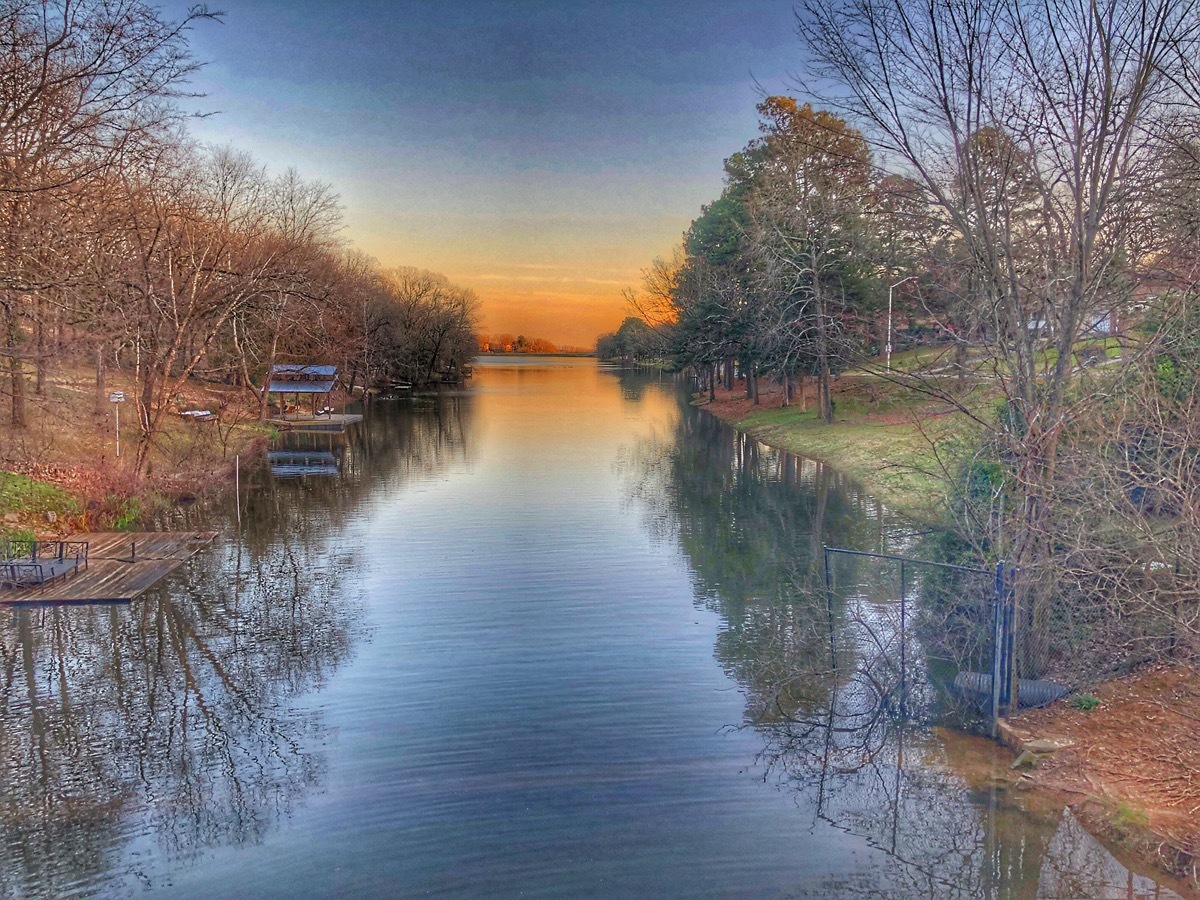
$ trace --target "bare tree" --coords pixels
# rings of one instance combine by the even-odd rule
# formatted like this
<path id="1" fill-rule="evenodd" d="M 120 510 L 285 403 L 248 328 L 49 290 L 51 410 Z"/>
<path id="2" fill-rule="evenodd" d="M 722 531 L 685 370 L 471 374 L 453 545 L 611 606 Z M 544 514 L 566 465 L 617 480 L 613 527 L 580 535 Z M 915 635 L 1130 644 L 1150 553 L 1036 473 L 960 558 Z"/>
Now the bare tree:
<path id="1" fill-rule="evenodd" d="M 832 113 L 797 104 L 791 97 L 770 97 L 759 105 L 767 153 L 749 202 L 752 250 L 760 261 L 756 284 L 763 296 L 756 325 L 768 325 L 759 341 L 766 363 L 781 368 L 785 378 L 794 373 L 801 359 L 810 358 L 817 377 L 819 415 L 827 423 L 833 422 L 832 377 L 836 360 L 845 360 L 847 347 L 844 337 L 849 318 L 862 305 L 863 279 L 855 274 L 865 256 L 866 223 L 863 214 L 871 192 L 870 153 L 861 135 Z"/>
<path id="2" fill-rule="evenodd" d="M 63 269 L 56 264 L 56 252 L 63 247 L 55 207 L 57 193 L 104 172 L 130 153 L 143 136 L 180 117 L 171 102 L 196 65 L 187 52 L 186 31 L 195 21 L 216 17 L 203 6 L 194 6 L 180 22 L 164 21 L 157 10 L 140 0 L 15 0 L 0 9 L 0 244 L 0 350 L 8 361 L 13 424 L 24 425 L 26 322 L 31 322 L 41 345 L 39 291 L 61 283 Z"/>
<path id="3" fill-rule="evenodd" d="M 826 97 L 863 129 L 886 162 L 921 182 L 945 226 L 961 239 L 972 278 L 970 299 L 989 332 L 993 378 L 1007 401 L 995 431 L 1015 487 L 1004 533 L 991 535 L 993 550 L 1012 560 L 1021 571 L 1016 596 L 1018 613 L 1036 627 L 1048 608 L 1053 580 L 1044 569 L 1054 555 L 1050 523 L 1060 442 L 1068 421 L 1081 413 L 1073 387 L 1076 346 L 1104 318 L 1123 311 L 1130 299 L 1127 269 L 1140 261 L 1129 256 L 1156 164 L 1170 145 L 1170 126 L 1184 107 L 1196 109 L 1185 87 L 1200 50 L 1194 0 L 1107 0 L 1089 5 L 1060 0 L 1037 3 L 979 0 L 948 4 L 912 4 L 899 0 L 806 0 L 799 16 L 799 30 L 814 63 L 813 74 L 837 85 Z"/>
<path id="4" fill-rule="evenodd" d="M 217 149 L 200 157 L 184 149 L 167 148 L 154 167 L 128 179 L 129 203 L 135 211 L 129 234 L 130 251 L 129 290 L 135 301 L 134 340 L 138 388 L 137 407 L 141 432 L 136 459 L 138 472 L 145 472 L 151 448 L 174 398 L 234 315 L 255 298 L 278 287 L 287 274 L 279 269 L 283 248 L 268 219 L 262 172 L 247 155 Z"/>
<path id="5" fill-rule="evenodd" d="M 299 339 L 321 330 L 325 309 L 339 277 L 335 254 L 342 225 L 340 200 L 328 184 L 304 181 L 293 168 L 265 185 L 263 201 L 268 217 L 268 225 L 280 244 L 277 265 L 282 272 L 271 291 L 265 292 L 231 320 L 231 335 L 244 386 L 253 394 L 258 404 L 260 421 L 266 419 L 269 376 L 281 350 L 300 351 Z M 288 346 L 280 347 L 286 332 Z"/>
<path id="6" fill-rule="evenodd" d="M 457 367 L 474 355 L 477 342 L 474 335 L 478 313 L 478 301 L 473 292 L 453 285 L 442 275 L 409 267 L 381 271 L 380 278 L 384 293 L 378 298 L 376 314 L 388 326 L 380 335 L 386 342 L 383 352 L 389 360 L 388 368 L 394 377 L 416 383 L 432 383 L 438 375 Z"/>

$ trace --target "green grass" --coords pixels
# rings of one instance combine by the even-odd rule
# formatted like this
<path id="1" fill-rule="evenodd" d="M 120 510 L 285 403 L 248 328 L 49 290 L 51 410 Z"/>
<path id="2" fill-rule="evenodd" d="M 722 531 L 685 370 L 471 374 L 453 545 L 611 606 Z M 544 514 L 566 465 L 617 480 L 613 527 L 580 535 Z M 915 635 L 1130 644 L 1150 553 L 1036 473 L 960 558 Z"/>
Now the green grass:
<path id="1" fill-rule="evenodd" d="M 58 515 L 75 515 L 81 510 L 78 501 L 67 492 L 56 486 L 17 474 L 0 471 L 0 515 L 11 513 L 30 513 L 43 515 L 47 512 L 53 512 Z"/>
<path id="2" fill-rule="evenodd" d="M 1149 824 L 1149 817 L 1145 811 L 1131 807 L 1124 803 L 1118 803 L 1116 808 L 1110 815 L 1110 823 L 1119 835 L 1123 837 L 1128 836 L 1130 833 L 1148 828 Z"/>
<path id="3" fill-rule="evenodd" d="M 1074 695 L 1068 702 L 1072 708 L 1082 711 L 1091 711 L 1100 706 L 1101 702 L 1098 698 L 1091 694 L 1086 693 Z"/>
<path id="4" fill-rule="evenodd" d="M 128 531 L 133 530 L 139 525 L 143 510 L 141 503 L 137 497 L 120 498 L 109 496 L 109 502 L 117 507 L 112 529 L 118 531 Z"/>
<path id="5" fill-rule="evenodd" d="M 801 412 L 797 407 L 756 410 L 735 425 L 772 446 L 826 462 L 857 481 L 891 508 L 923 521 L 933 521 L 945 501 L 947 484 L 940 474 L 941 468 L 935 448 L 950 437 L 950 424 L 940 421 L 919 427 L 915 424 L 887 425 L 867 422 L 841 421 L 828 426 L 818 420 L 814 411 Z M 857 404 L 838 398 L 838 415 L 848 415 Z"/>
<path id="6" fill-rule="evenodd" d="M 920 347 L 893 353 L 891 357 L 891 367 L 893 371 L 904 373 L 910 373 L 939 362 L 947 364 L 953 361 L 954 357 L 953 347 L 941 345 Z M 876 369 L 885 367 L 886 359 L 883 355 L 872 360 L 872 367 Z"/>

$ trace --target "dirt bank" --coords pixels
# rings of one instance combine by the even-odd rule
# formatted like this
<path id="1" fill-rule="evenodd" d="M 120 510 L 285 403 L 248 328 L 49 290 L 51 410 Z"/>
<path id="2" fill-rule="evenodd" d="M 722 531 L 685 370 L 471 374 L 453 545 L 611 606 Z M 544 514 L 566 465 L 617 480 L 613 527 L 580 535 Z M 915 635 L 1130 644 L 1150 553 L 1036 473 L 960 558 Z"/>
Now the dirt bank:
<path id="1" fill-rule="evenodd" d="M 1025 776 L 1036 785 L 1069 793 L 1075 800 L 1072 805 L 1086 824 L 1187 881 L 1200 897 L 1200 712 L 1200 670 L 1183 664 L 1157 664 L 1095 689 L 1092 695 L 1061 701 L 1043 709 L 1023 712 L 1009 721 L 1006 741 L 1018 749 L 1040 739 L 1064 747 L 1050 754 L 1029 754 Z"/>
<path id="2" fill-rule="evenodd" d="M 100 412 L 96 410 L 94 381 L 87 371 L 65 371 L 48 378 L 41 393 L 28 397 L 26 428 L 0 427 L 0 534 L 45 537 L 130 525 L 154 507 L 219 487 L 232 478 L 234 456 L 246 458 L 262 451 L 270 433 L 256 422 L 256 411 L 247 392 L 200 383 L 190 383 L 178 399 L 150 455 L 148 470 L 141 478 L 133 471 L 138 433 L 133 402 L 121 404 L 121 456 L 116 455 L 115 404 L 106 402 Z M 109 379 L 108 390 L 123 390 L 131 397 L 133 388 L 118 376 Z M 185 410 L 211 411 L 213 417 L 179 416 Z"/>

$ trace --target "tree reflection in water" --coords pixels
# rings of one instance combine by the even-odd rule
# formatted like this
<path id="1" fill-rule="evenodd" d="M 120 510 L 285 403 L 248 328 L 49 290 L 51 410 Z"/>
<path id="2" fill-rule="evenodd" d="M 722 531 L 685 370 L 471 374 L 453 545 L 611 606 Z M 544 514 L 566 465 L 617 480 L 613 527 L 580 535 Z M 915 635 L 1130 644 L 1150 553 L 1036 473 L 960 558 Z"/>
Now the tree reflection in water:
<path id="1" fill-rule="evenodd" d="M 373 417 L 335 443 L 341 466 L 337 477 L 274 481 L 264 466 L 242 498 L 241 528 L 231 497 L 176 510 L 159 525 L 177 528 L 215 528 L 226 536 L 140 600 L 128 605 L 23 608 L 6 611 L 0 644 L 0 896 L 63 895 L 103 885 L 107 891 L 164 885 L 168 873 L 141 869 L 137 847 L 148 838 L 158 843 L 158 866 L 177 864 L 211 847 L 259 840 L 322 779 L 325 730 L 320 714 L 302 709 L 294 700 L 318 687 L 349 658 L 362 633 L 356 572 L 364 563 L 357 546 L 333 541 L 380 479 L 408 481 L 429 477 L 469 452 L 470 401 L 456 396 L 428 411 Z"/>
<path id="2" fill-rule="evenodd" d="M 267 554 L 248 558 L 240 573 L 215 556 L 191 563 L 187 575 L 157 589 L 131 606 L 34 608 L 14 611 L 0 638 L 4 669 L 0 703 L 5 839 L 0 854 L 0 878 L 6 895 L 68 891 L 114 868 L 125 841 L 152 830 L 169 856 L 178 860 L 212 845 L 256 840 L 319 776 L 319 759 L 309 749 L 322 738 L 319 720 L 292 707 L 289 700 L 316 684 L 348 655 L 353 635 L 328 586 L 317 576 L 323 567 L 302 547 L 280 542 Z M 289 557 L 298 564 L 292 578 L 272 584 L 270 576 L 289 565 Z"/>
<path id="3" fill-rule="evenodd" d="M 759 762 L 763 777 L 791 790 L 801 810 L 881 851 L 858 872 L 806 887 L 821 895 L 945 896 L 1028 896 L 1050 888 L 1055 896 L 1173 896 L 1148 878 L 1133 875 L 1073 820 L 1061 801 L 1016 796 L 997 771 L 1006 762 L 991 742 L 933 727 L 943 708 L 929 678 L 930 660 L 911 629 L 907 667 L 899 664 L 896 571 L 858 558 L 840 557 L 835 578 L 842 588 L 826 596 L 823 545 L 897 553 L 912 552 L 913 529 L 826 465 L 769 448 L 686 405 L 673 432 L 641 441 L 623 459 L 631 507 L 639 511 L 653 540 L 680 544 L 690 562 L 697 602 L 718 614 L 722 623 L 714 655 L 747 697 L 742 727 L 755 729 L 764 740 Z M 646 387 L 646 375 L 621 373 L 622 389 L 629 396 Z"/>

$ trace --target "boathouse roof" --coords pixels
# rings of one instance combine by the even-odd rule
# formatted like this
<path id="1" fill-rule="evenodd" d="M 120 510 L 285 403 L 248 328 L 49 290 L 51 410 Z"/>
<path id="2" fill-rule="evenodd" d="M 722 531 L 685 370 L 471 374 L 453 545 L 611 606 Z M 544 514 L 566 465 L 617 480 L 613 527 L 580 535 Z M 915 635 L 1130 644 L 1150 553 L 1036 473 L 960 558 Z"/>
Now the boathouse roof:
<path id="1" fill-rule="evenodd" d="M 272 367 L 271 377 L 268 387 L 268 392 L 279 393 L 327 393 L 331 391 L 336 381 L 337 367 L 332 365 L 278 364 Z"/>
<path id="2" fill-rule="evenodd" d="M 327 451 L 268 450 L 268 459 L 272 475 L 283 478 L 307 476 L 323 476 L 336 475 L 339 470 L 339 465 L 334 453 Z"/>

